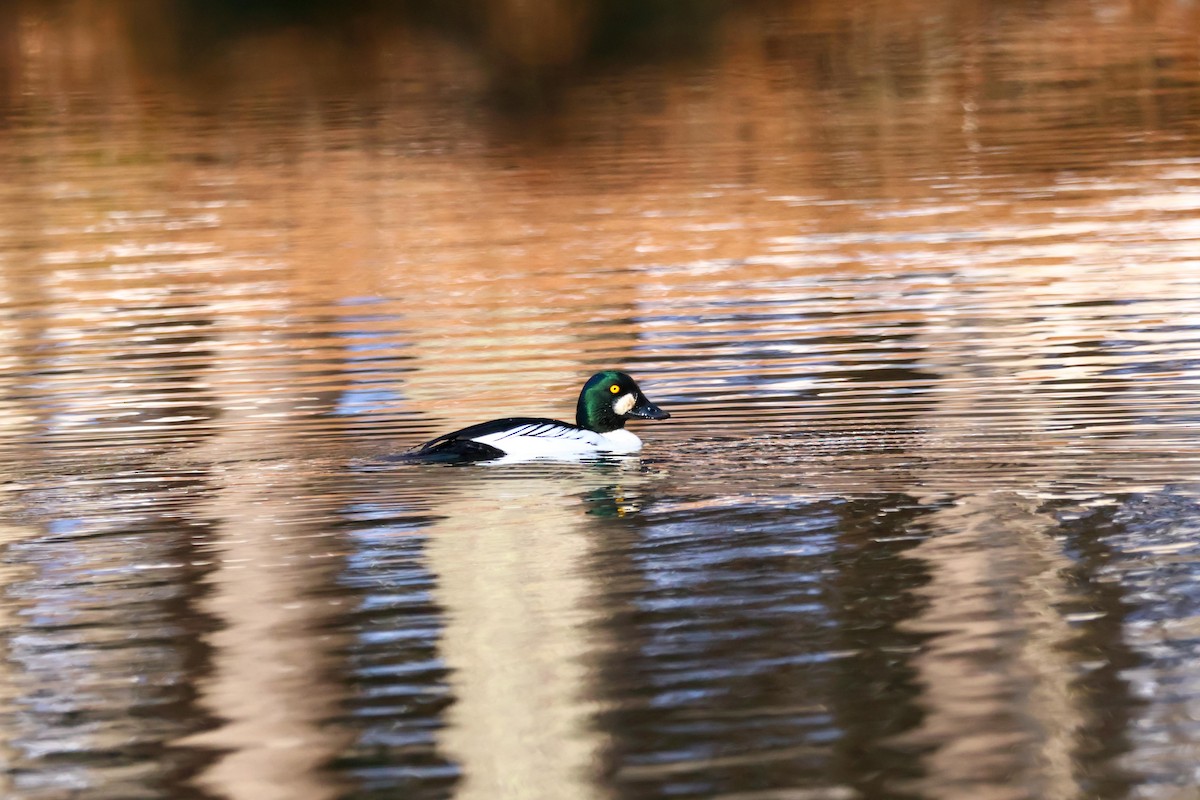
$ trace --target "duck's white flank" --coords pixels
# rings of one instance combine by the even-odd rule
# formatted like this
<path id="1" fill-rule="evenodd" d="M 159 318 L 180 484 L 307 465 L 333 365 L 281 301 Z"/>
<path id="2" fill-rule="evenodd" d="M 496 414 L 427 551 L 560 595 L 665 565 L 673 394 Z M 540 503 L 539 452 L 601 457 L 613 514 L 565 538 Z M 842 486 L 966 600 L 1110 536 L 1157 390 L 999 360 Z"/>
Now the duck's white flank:
<path id="1" fill-rule="evenodd" d="M 643 445 L 641 439 L 628 430 L 620 429 L 605 433 L 598 433 L 569 426 L 540 423 L 521 425 L 507 430 L 474 437 L 474 441 L 490 445 L 504 451 L 507 456 L 492 463 L 540 458 L 545 459 L 573 460 L 591 455 L 626 454 L 639 451 Z"/>

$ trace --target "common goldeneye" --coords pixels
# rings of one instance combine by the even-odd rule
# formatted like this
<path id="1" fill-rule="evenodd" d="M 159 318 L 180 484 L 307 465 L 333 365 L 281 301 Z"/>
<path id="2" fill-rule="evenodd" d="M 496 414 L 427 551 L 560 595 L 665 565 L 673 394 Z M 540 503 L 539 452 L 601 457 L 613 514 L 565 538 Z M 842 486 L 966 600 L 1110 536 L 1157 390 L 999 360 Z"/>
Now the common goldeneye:
<path id="1" fill-rule="evenodd" d="M 497 459 L 512 461 L 532 459 L 559 459 L 568 460 L 591 455 L 626 454 L 640 451 L 643 442 L 624 427 L 626 420 L 632 417 L 660 420 L 669 418 L 670 414 L 649 401 L 632 378 L 623 372 L 609 370 L 594 374 L 584 385 L 578 398 L 575 425 L 551 419 L 518 417 L 499 419 L 467 427 L 438 437 L 406 453 L 405 458 L 438 461 L 479 461 Z"/>

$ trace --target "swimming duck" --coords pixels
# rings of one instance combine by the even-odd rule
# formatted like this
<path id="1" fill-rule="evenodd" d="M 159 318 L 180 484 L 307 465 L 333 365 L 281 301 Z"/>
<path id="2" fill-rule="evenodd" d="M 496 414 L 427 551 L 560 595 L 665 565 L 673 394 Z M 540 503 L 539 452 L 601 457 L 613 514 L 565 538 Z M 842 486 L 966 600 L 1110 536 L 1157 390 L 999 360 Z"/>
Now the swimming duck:
<path id="1" fill-rule="evenodd" d="M 632 378 L 623 372 L 608 370 L 591 375 L 578 396 L 575 425 L 551 419 L 518 417 L 499 419 L 467 427 L 438 437 L 406 453 L 405 458 L 442 461 L 522 460 L 539 458 L 568 459 L 597 455 L 634 453 L 641 449 L 642 443 L 638 436 L 624 428 L 626 420 L 632 417 L 660 420 L 669 418 L 670 414 L 649 401 Z"/>

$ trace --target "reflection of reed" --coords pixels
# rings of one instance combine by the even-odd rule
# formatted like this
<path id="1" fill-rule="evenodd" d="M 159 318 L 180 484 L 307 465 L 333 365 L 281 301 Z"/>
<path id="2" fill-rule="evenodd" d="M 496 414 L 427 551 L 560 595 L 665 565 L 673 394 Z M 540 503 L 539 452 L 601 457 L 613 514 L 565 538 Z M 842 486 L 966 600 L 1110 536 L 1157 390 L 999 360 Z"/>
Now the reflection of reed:
<path id="1" fill-rule="evenodd" d="M 339 714 L 342 695 L 328 676 L 336 673 L 338 639 L 330 636 L 331 619 L 341 611 L 339 604 L 313 599 L 308 592 L 331 580 L 339 562 L 321 552 L 323 526 L 306 511 L 296 512 L 295 499 L 315 490 L 305 484 L 304 474 L 276 472 L 267 480 L 252 460 L 225 473 L 228 480 L 205 510 L 224 525 L 215 533 L 217 566 L 210 578 L 213 588 L 203 607 L 223 624 L 206 642 L 213 650 L 213 675 L 200 685 L 200 705 L 224 723 L 212 731 L 188 738 L 187 744 L 226 750 L 226 754 L 200 775 L 196 781 L 222 797 L 256 800 L 323 800 L 340 796 L 342 783 L 320 767 L 345 747 L 350 737 L 323 723 Z M 262 446 L 258 436 L 247 445 Z"/>
<path id="2" fill-rule="evenodd" d="M 923 689 L 921 702 L 926 714 L 919 729 L 903 737 L 905 742 L 934 746 L 923 766 L 927 778 L 914 782 L 924 796 L 950 799 L 967 796 L 1003 800 L 1029 797 L 1070 799 L 1082 793 L 1073 770 L 1087 716 L 1072 688 L 1075 661 L 1066 648 L 1075 635 L 1060 610 L 1072 596 L 1065 573 L 1072 563 L 1052 534 L 1058 521 L 1040 508 L 1042 500 L 1028 482 L 1039 477 L 972 464 L 971 438 L 978 433 L 973 421 L 980 400 L 971 394 L 945 393 L 922 419 L 926 437 L 960 456 L 953 460 L 948 481 L 937 466 L 916 477 L 916 486 L 957 496 L 953 505 L 933 511 L 922 520 L 934 533 L 907 553 L 924 564 L 930 582 L 916 592 L 928 605 L 903 628 L 931 637 L 914 661 Z M 944 382 L 1004 380 L 1008 374 L 979 360 L 973 342 L 954 331 L 954 319 L 921 335 L 937 343 L 932 360 L 939 363 Z M 1016 401 L 1024 386 L 1009 388 L 1008 406 L 1013 410 L 1002 435 L 1023 450 L 1039 449 L 1027 436 L 1041 428 L 1042 404 Z M 974 469 L 982 470 L 974 480 L 960 480 L 953 475 Z"/>
<path id="3" fill-rule="evenodd" d="M 352 735 L 325 723 L 340 714 L 343 688 L 331 678 L 341 665 L 337 652 L 348 635 L 330 634 L 342 604 L 313 596 L 332 581 L 342 565 L 336 551 L 325 546 L 333 532 L 329 505 L 309 508 L 303 500 L 330 490 L 325 481 L 318 485 L 302 463 L 261 462 L 263 453 L 295 453 L 300 446 L 285 429 L 263 429 L 246 417 L 295 414 L 291 401 L 253 403 L 248 410 L 240 397 L 239 372 L 253 370 L 255 365 L 227 355 L 226 364 L 233 368 L 213 377 L 211 390 L 223 399 L 225 425 L 192 456 L 226 464 L 215 479 L 212 498 L 203 505 L 204 514 L 218 522 L 212 534 L 214 563 L 203 608 L 222 624 L 205 642 L 212 650 L 212 674 L 199 685 L 199 705 L 223 724 L 186 740 L 186 744 L 222 750 L 223 756 L 197 776 L 196 782 L 209 791 L 232 800 L 331 800 L 344 792 L 342 781 L 321 767 L 345 749 Z"/>
<path id="4" fill-rule="evenodd" d="M 916 783 L 923 796 L 946 798 L 1072 798 L 1084 791 L 1073 775 L 1074 755 L 1085 719 L 1073 690 L 1074 659 L 1065 646 L 1075 634 L 1057 611 L 1071 595 L 1064 583 L 1064 569 L 1072 564 L 1049 533 L 1056 523 L 1053 517 L 1037 512 L 1038 500 L 1007 493 L 980 493 L 925 518 L 932 527 L 947 531 L 925 540 L 908 554 L 925 561 L 931 580 L 919 593 L 929 601 L 926 609 L 903 627 L 933 637 L 914 661 L 924 687 L 921 703 L 927 713 L 919 730 L 904 737 L 906 742 L 935 745 L 925 764 L 928 780 Z"/>
<path id="5" fill-rule="evenodd" d="M 603 744 L 590 722 L 596 706 L 584 658 L 595 649 L 594 588 L 584 570 L 592 549 L 584 510 L 574 498 L 596 486 L 588 475 L 531 471 L 516 481 L 495 475 L 466 483 L 462 494 L 436 509 L 446 518 L 430 530 L 426 553 L 437 576 L 436 598 L 445 608 L 445 625 L 439 647 L 452 672 L 451 685 L 455 697 L 441 741 L 448 754 L 460 762 L 465 776 L 457 797 L 478 799 L 595 798 L 607 796 L 598 783 L 598 753 Z"/>

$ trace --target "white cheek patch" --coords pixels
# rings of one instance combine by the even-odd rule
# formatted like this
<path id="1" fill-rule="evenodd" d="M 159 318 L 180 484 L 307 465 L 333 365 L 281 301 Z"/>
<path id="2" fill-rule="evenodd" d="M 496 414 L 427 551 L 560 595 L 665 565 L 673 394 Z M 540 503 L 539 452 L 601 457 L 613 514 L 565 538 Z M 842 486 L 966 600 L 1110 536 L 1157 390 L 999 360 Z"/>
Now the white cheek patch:
<path id="1" fill-rule="evenodd" d="M 636 396 L 632 393 L 626 393 L 617 399 L 613 404 L 613 410 L 619 416 L 625 416 L 633 408 L 636 403 Z"/>

